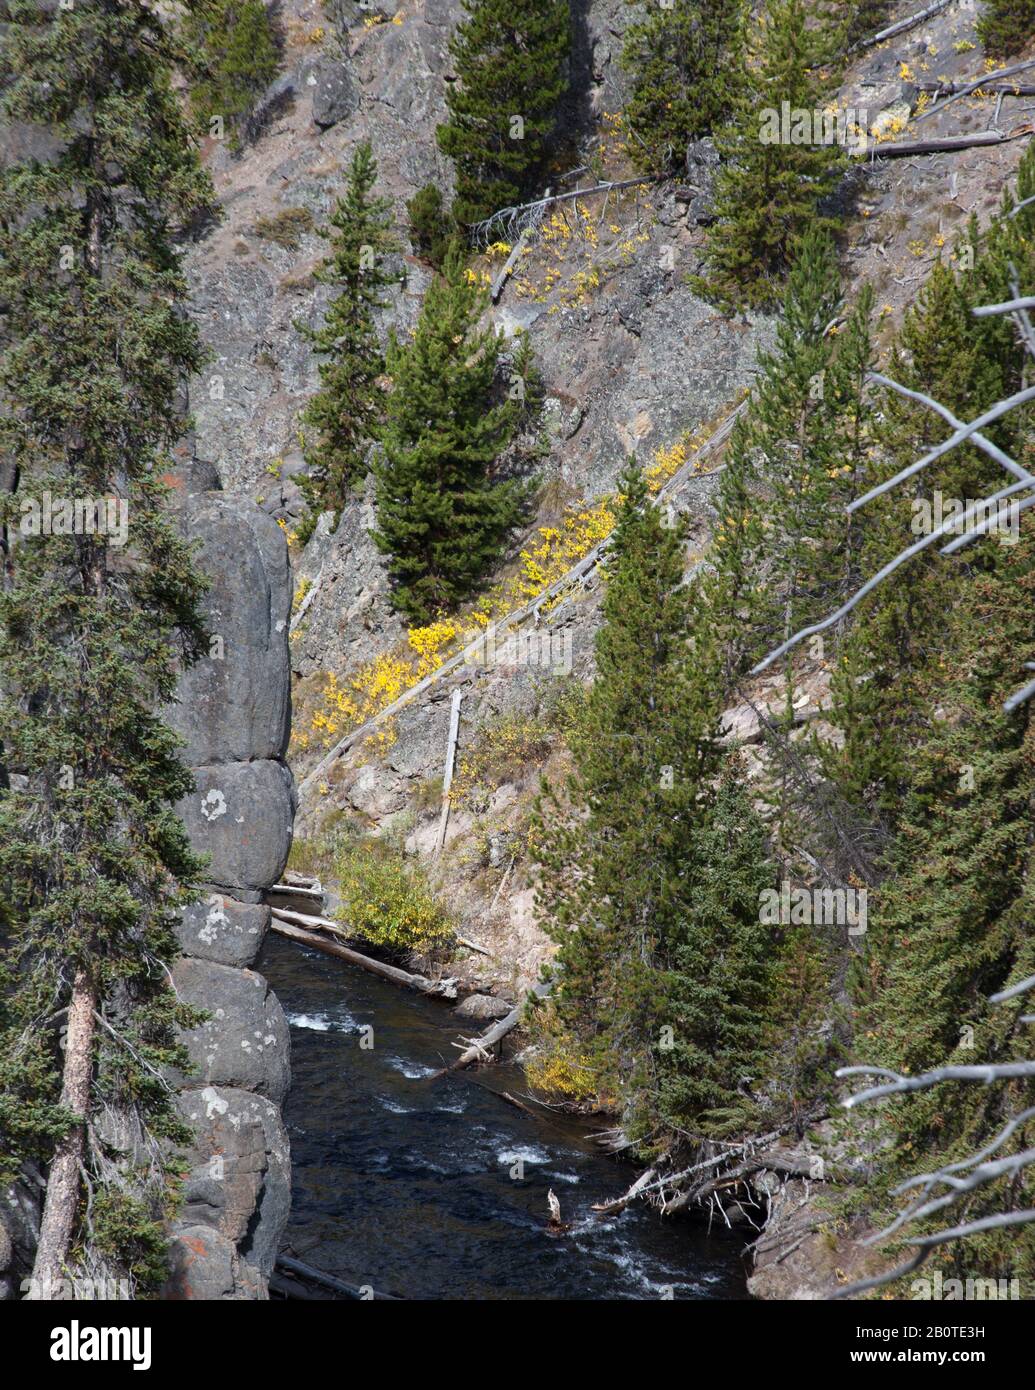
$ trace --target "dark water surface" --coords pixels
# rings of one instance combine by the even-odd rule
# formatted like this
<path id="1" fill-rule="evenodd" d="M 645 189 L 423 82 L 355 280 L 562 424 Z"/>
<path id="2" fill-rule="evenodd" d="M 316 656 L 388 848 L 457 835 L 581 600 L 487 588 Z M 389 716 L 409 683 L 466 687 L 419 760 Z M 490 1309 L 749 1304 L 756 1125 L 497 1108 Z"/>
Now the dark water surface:
<path id="1" fill-rule="evenodd" d="M 740 1236 L 712 1234 L 686 1220 L 664 1220 L 641 1206 L 598 1221 L 590 1205 L 618 1196 L 634 1178 L 636 1170 L 601 1153 L 582 1124 L 565 1117 L 534 1117 L 505 1102 L 491 1088 L 524 1091 L 520 1070 L 508 1067 L 428 1081 L 427 1077 L 457 1055 L 451 1044 L 463 1032 L 479 1031 L 482 1025 L 458 1025 L 449 1008 L 272 935 L 257 965 L 275 988 L 291 1025 L 293 1085 L 284 1112 L 293 1150 L 293 1209 L 284 1243 L 294 1254 L 348 1282 L 410 1299 L 658 1299 L 670 1285 L 675 1298 L 712 1300 L 746 1298 Z M 573 1230 L 561 1237 L 548 1235 L 546 1193 L 552 1187 Z M 360 1029 L 373 1025 L 373 1050 L 360 1049 Z M 510 1176 L 520 1159 L 524 1177 Z"/>

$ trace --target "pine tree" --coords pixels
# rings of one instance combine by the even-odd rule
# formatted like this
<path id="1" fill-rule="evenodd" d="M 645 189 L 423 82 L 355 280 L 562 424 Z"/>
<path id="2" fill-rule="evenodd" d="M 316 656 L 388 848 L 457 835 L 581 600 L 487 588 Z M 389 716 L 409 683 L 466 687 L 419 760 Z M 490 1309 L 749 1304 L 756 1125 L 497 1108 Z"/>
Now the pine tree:
<path id="1" fill-rule="evenodd" d="M 977 33 L 989 58 L 1004 59 L 1018 53 L 1035 33 L 1035 0 L 988 0 L 977 22 Z"/>
<path id="2" fill-rule="evenodd" d="M 840 30 L 803 0 L 769 0 L 748 42 L 748 87 L 737 99 L 730 124 L 716 133 L 716 145 L 724 160 L 716 179 L 714 205 L 717 219 L 708 232 L 704 274 L 693 281 L 696 290 L 727 308 L 769 308 L 779 300 L 781 283 L 791 263 L 793 243 L 806 229 L 833 230 L 837 221 L 821 211 L 821 203 L 835 190 L 844 166 L 844 152 L 825 126 L 822 115 L 837 84 L 831 62 L 841 41 Z"/>
<path id="3" fill-rule="evenodd" d="M 436 270 L 442 270 L 450 253 L 454 248 L 457 238 L 456 230 L 452 220 L 446 212 L 441 190 L 438 185 L 432 183 L 423 186 L 407 203 L 410 237 L 415 252 L 424 257 Z"/>
<path id="4" fill-rule="evenodd" d="M 317 355 L 325 359 L 319 366 L 320 388 L 302 411 L 302 424 L 314 433 L 306 436 L 305 460 L 310 470 L 301 487 L 313 517 L 323 510 L 340 511 L 351 487 L 366 472 L 366 455 L 382 410 L 382 394 L 377 384 L 385 366 L 374 323 L 375 312 L 388 304 L 380 293 L 398 279 L 385 262 L 397 246 L 389 231 L 390 200 L 372 196 L 378 171 L 368 140 L 356 148 L 348 171 L 345 194 L 339 199 L 329 220 L 331 253 L 316 273 L 317 279 L 340 290 L 328 308 L 323 325 L 316 329 L 298 325 Z"/>
<path id="5" fill-rule="evenodd" d="M 450 45 L 458 81 L 449 85 L 446 98 L 450 118 L 436 130 L 439 148 L 456 163 L 456 192 L 452 213 L 460 226 L 476 223 L 503 207 L 516 205 L 533 192 L 544 170 L 556 124 L 558 105 L 569 87 L 568 61 L 571 39 L 571 15 L 568 0 L 465 0 L 466 17 L 458 26 Z"/>
<path id="6" fill-rule="evenodd" d="M 988 995 L 1035 973 L 1031 831 L 1035 791 L 1035 746 L 1030 705 L 1005 716 L 1001 703 L 1022 678 L 1022 663 L 1034 655 L 1035 572 L 1031 531 L 1024 525 L 1017 545 L 995 547 L 991 566 L 958 580 L 955 603 L 944 617 L 948 658 L 929 681 L 927 723 L 914 739 L 908 788 L 870 932 L 872 1002 L 868 1010 L 867 1059 L 903 1073 L 939 1066 L 1006 1062 L 1030 1057 L 1030 1031 L 1021 1020 L 1026 1000 L 991 1007 Z M 971 1155 L 1001 1129 L 1007 1117 L 1031 1106 L 1030 1082 L 1003 1087 L 941 1087 L 891 1108 L 884 1116 L 884 1130 L 893 1143 L 873 1195 L 881 1200 L 896 1180 Z M 1031 1277 L 1035 1272 L 1035 1232 L 990 1232 L 942 1255 L 948 1275 L 965 1276 L 977 1267 L 985 1277 Z M 1031 1176 L 1017 1181 L 1007 1197 L 1001 1186 L 979 1193 L 953 1210 L 954 1221 L 975 1220 L 1002 1210 L 1003 1203 L 1030 1207 L 1033 1195 Z M 1031 1147 L 1030 1122 L 996 1149 L 997 1158 Z"/>
<path id="7" fill-rule="evenodd" d="M 210 132 L 221 132 L 235 150 L 240 144 L 243 124 L 260 96 L 276 75 L 279 62 L 278 36 L 270 12 L 262 0 L 192 0 L 185 8 L 179 36 L 181 44 L 179 58 L 190 75 L 190 98 L 193 111 Z"/>
<path id="8" fill-rule="evenodd" d="M 719 487 L 714 553 L 717 621 L 729 637 L 729 672 L 731 679 L 803 625 L 819 618 L 840 600 L 846 583 L 848 526 L 844 513 L 865 441 L 864 398 L 866 372 L 872 354 L 869 331 L 872 297 L 864 291 L 841 332 L 837 332 L 842 295 L 835 246 L 825 231 L 814 227 L 801 238 L 783 298 L 773 350 L 759 354 L 759 375 L 749 410 L 734 432 L 728 462 Z"/>
<path id="9" fill-rule="evenodd" d="M 717 794 L 711 786 L 722 760 L 714 738 L 721 697 L 717 659 L 707 623 L 699 620 L 699 591 L 683 584 L 684 528 L 668 526 L 633 464 L 621 478 L 622 501 L 609 556 L 603 623 L 596 644 L 597 676 L 570 742 L 576 771 L 561 792 L 545 795 L 541 805 L 543 869 L 538 904 L 558 945 L 555 1005 L 562 1026 L 575 1036 L 602 1089 L 618 1097 L 627 1129 L 643 1142 L 658 1141 L 678 1123 L 724 1126 L 740 1104 L 739 1078 L 757 1069 L 758 1033 L 749 1017 L 757 1005 L 766 949 L 759 921 L 759 891 L 768 881 L 761 830 L 729 778 Z"/>
<path id="10" fill-rule="evenodd" d="M 668 170 L 684 164 L 688 142 L 711 132 L 728 118 L 738 85 L 742 58 L 743 0 L 676 0 L 665 9 L 652 2 L 640 7 L 643 13 L 626 31 L 621 63 L 631 77 L 632 91 L 624 113 L 635 138 L 631 151 L 638 163 L 651 170 Z"/>
<path id="11" fill-rule="evenodd" d="M 202 870 L 171 807 L 193 784 L 157 711 L 174 695 L 175 660 L 196 657 L 203 638 L 196 605 L 202 588 L 189 547 L 167 514 L 159 460 L 182 431 L 175 394 L 204 361 L 195 328 L 183 310 L 187 289 L 173 235 L 209 203 L 210 189 L 197 164 L 171 83 L 171 49 L 155 10 L 114 0 L 81 0 L 67 9 L 11 0 L 5 11 L 5 62 L 12 76 L 0 98 L 0 122 L 24 122 L 52 139 L 47 153 L 6 163 L 0 175 L 0 391 L 8 408 L 0 425 L 0 449 L 14 480 L 2 503 L 7 572 L 0 600 L 0 737 L 6 774 L 0 789 L 0 871 L 7 926 L 0 976 L 0 1144 L 5 1180 L 27 1159 L 48 1169 L 32 1296 L 54 1297 L 54 1282 L 77 1269 L 128 1277 L 142 1290 L 162 1281 L 162 1227 L 171 1191 L 163 1142 L 187 1139 L 162 1072 L 187 1060 L 175 1028 L 198 1020 L 168 988 L 166 963 L 175 955 L 175 914 Z M 85 521 L 91 499 L 108 499 L 104 527 Z"/>
<path id="12" fill-rule="evenodd" d="M 472 594 L 485 574 L 502 557 L 508 534 L 521 517 L 527 490 L 516 481 L 494 481 L 489 471 L 511 438 L 518 416 L 517 402 L 500 394 L 495 383 L 503 344 L 492 327 L 477 328 L 488 297 L 457 255 L 447 263 L 446 273 L 429 287 L 411 343 L 400 344 L 393 336 L 387 354 L 387 371 L 393 382 L 384 423 L 378 433 L 384 456 L 374 461 L 377 513 L 376 545 L 387 556 L 395 606 L 418 622 L 426 622 Z"/>
<path id="13" fill-rule="evenodd" d="M 836 721 L 846 734 L 843 754 L 827 761 L 828 772 L 852 798 L 882 814 L 895 810 L 909 776 L 915 732 L 929 701 L 928 676 L 944 657 L 942 615 L 955 602 L 956 576 L 934 546 L 914 558 L 861 605 L 839 652 L 833 687 Z M 988 271 L 977 285 L 974 272 L 958 275 L 941 262 L 933 268 L 914 306 L 906 314 L 887 372 L 891 379 L 946 404 L 960 419 L 973 419 L 1011 389 L 1006 359 L 1017 347 L 974 319 L 970 309 L 995 282 Z M 935 489 L 949 499 L 977 499 L 1000 485 L 1001 469 L 978 450 L 967 447 L 955 450 L 916 477 L 867 505 L 856 521 L 858 581 L 877 572 L 920 534 L 924 504 L 933 505 Z M 945 439 L 945 423 L 929 408 L 884 390 L 881 394 L 882 422 L 875 432 L 861 492 L 891 476 Z M 1015 424 L 1007 422 L 989 434 L 1004 447 L 1011 447 Z M 972 563 L 987 552 L 988 543 L 978 543 L 970 552 Z"/>

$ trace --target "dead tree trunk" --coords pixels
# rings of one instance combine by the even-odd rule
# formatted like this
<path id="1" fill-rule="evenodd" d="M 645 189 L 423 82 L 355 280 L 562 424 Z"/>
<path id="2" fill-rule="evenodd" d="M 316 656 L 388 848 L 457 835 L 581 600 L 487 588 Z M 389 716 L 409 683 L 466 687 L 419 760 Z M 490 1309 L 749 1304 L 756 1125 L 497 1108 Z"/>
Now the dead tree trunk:
<path id="1" fill-rule="evenodd" d="M 50 1167 L 29 1299 L 47 1301 L 61 1296 L 60 1287 L 72 1237 L 78 1204 L 85 1132 L 91 1090 L 95 1013 L 97 1002 L 96 985 L 85 967 L 80 966 L 76 971 L 68 1015 L 61 1102 L 78 1120 L 58 1142 Z"/>

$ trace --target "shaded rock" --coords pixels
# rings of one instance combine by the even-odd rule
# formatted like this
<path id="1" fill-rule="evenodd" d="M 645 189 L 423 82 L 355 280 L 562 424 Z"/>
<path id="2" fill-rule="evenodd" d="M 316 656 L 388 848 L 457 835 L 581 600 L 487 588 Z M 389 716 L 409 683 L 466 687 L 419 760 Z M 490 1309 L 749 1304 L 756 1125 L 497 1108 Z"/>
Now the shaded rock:
<path id="1" fill-rule="evenodd" d="M 189 1171 L 184 1184 L 183 1221 L 189 1225 L 212 1226 L 238 1247 L 241 1256 L 268 1278 L 289 1213 L 291 1191 L 289 1142 L 278 1108 L 267 1099 L 239 1089 L 206 1087 L 182 1093 L 177 1104 L 181 1114 L 194 1130 L 197 1139 L 188 1156 Z"/>
<path id="2" fill-rule="evenodd" d="M 178 960 L 172 970 L 177 990 L 185 1002 L 208 1011 L 210 1019 L 181 1035 L 191 1063 L 189 1073 L 179 1080 L 184 1089 L 195 1089 L 208 1086 L 230 1086 L 263 1095 L 278 1103 L 284 1099 L 290 1083 L 290 1043 L 288 1027 L 281 1006 L 264 978 L 255 972 L 185 957 Z"/>
<path id="3" fill-rule="evenodd" d="M 291 600 L 286 541 L 280 527 L 251 504 L 220 495 L 206 494 L 186 502 L 184 517 L 191 538 L 200 542 L 198 564 L 212 582 L 201 607 L 211 639 L 209 652 L 181 675 L 177 702 L 165 713 L 168 720 L 187 742 L 181 756 L 188 766 L 277 757 L 285 747 L 290 716 L 290 674 L 287 642 Z"/>
<path id="4" fill-rule="evenodd" d="M 194 768 L 196 789 L 175 808 L 187 828 L 193 847 L 212 856 L 207 880 L 249 901 L 258 901 L 263 889 L 277 881 L 285 865 L 290 847 L 295 804 L 293 779 L 287 767 L 278 761 L 255 761 Z"/>
<path id="5" fill-rule="evenodd" d="M 715 220 L 714 203 L 715 177 L 722 162 L 711 137 L 704 137 L 689 144 L 687 149 L 686 168 L 690 195 L 687 201 L 687 215 L 690 220 L 700 225 L 707 225 Z"/>
<path id="6" fill-rule="evenodd" d="M 161 1297 L 172 1301 L 217 1300 L 251 1301 L 268 1299 L 267 1283 L 258 1270 L 240 1258 L 232 1242 L 211 1227 L 202 1225 L 182 1229 L 172 1240 L 169 1251 L 170 1277 Z"/>
<path id="7" fill-rule="evenodd" d="M 314 122 L 324 130 L 348 118 L 358 109 L 360 98 L 358 85 L 347 60 L 340 56 L 330 57 L 321 57 L 304 78 L 305 86 L 312 91 L 312 113 Z"/>
<path id="8" fill-rule="evenodd" d="M 264 940 L 270 919 L 270 908 L 263 904 L 245 904 L 223 894 L 212 893 L 200 902 L 183 909 L 177 935 L 184 953 L 197 958 L 237 967 L 245 967 L 253 962 Z"/>
<path id="9" fill-rule="evenodd" d="M 347 793 L 351 804 L 357 809 L 373 818 L 380 818 L 402 808 L 408 801 L 407 792 L 398 778 L 373 765 L 368 765 L 362 769 Z"/>

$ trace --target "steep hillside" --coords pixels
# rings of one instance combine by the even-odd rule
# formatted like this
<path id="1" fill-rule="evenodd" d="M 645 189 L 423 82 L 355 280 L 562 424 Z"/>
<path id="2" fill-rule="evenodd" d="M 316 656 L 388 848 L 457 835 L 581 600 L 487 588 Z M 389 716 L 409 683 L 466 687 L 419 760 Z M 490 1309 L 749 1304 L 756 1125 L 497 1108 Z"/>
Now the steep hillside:
<path id="1" fill-rule="evenodd" d="M 251 497 L 288 531 L 296 584 L 291 640 L 295 716 L 291 758 L 301 789 L 294 864 L 319 873 L 335 904 L 335 842 L 343 835 L 385 837 L 425 871 L 466 945 L 425 957 L 424 969 L 460 978 L 468 989 L 518 1000 L 556 950 L 535 910 L 535 804 L 542 777 L 556 787 L 567 773 L 572 694 L 592 680 L 604 582 L 595 560 L 615 521 L 617 479 L 631 454 L 689 527 L 688 576 L 695 577 L 708 556 L 729 425 L 755 379 L 757 356 L 773 346 L 772 317 L 722 314 L 691 290 L 712 216 L 713 151 L 693 146 L 684 171 L 637 183 L 625 110 L 630 92 L 618 58 L 631 7 L 613 1 L 576 6 L 568 148 L 559 155 L 548 192 L 569 194 L 607 180 L 624 186 L 549 205 L 514 262 L 507 223 L 472 261 L 473 273 L 495 288 L 487 318 L 506 341 L 505 361 L 526 333 L 542 383 L 535 411 L 502 466 L 536 475 L 535 511 L 482 598 L 430 628 L 413 628 L 393 610 L 384 560 L 369 536 L 376 519 L 372 481 L 357 488 L 339 518 L 325 514 L 304 548 L 293 539 L 305 511 L 297 481 L 305 467 L 298 414 L 317 386 L 316 361 L 297 325 L 319 326 L 330 294 L 313 276 L 326 250 L 320 236 L 353 150 L 369 138 L 405 246 L 392 262 L 399 282 L 377 324 L 382 335 L 411 333 L 434 269 L 408 244 L 405 203 L 429 181 L 450 194 L 453 172 L 434 140 L 453 73 L 447 43 L 462 9 L 448 0 L 404 3 L 392 12 L 340 2 L 327 11 L 316 2 L 285 5 L 283 73 L 260 105 L 247 146 L 235 154 L 216 141 L 206 148 L 224 216 L 190 254 L 195 310 L 215 358 L 191 390 L 198 455 L 216 464 L 226 488 Z M 1030 132 L 1022 92 L 977 90 L 949 103 L 934 96 L 990 68 L 974 35 L 975 11 L 951 3 L 885 41 L 857 48 L 842 75 L 835 109 L 864 136 L 837 194 L 846 305 L 868 284 L 874 292 L 878 368 L 935 262 L 955 263 L 957 240 L 971 217 L 985 225 L 1010 187 Z M 855 1161 L 825 1121 L 776 1179 L 770 1237 L 760 1246 L 754 1290 L 761 1297 L 814 1297 L 873 1266 L 846 1233 L 859 1223 L 820 1203 L 798 1169 L 821 1152 L 847 1172 Z M 761 805 L 778 770 L 766 728 L 791 705 L 797 741 L 814 732 L 837 745 L 842 733 L 829 723 L 831 666 L 822 656 L 743 684 L 723 723 L 726 745 L 738 747 Z M 454 692 L 462 694 L 452 791 L 442 846 L 442 783 Z M 503 622 L 496 650 L 475 640 Z M 936 143 L 904 154 L 894 147 L 912 141 Z"/>

